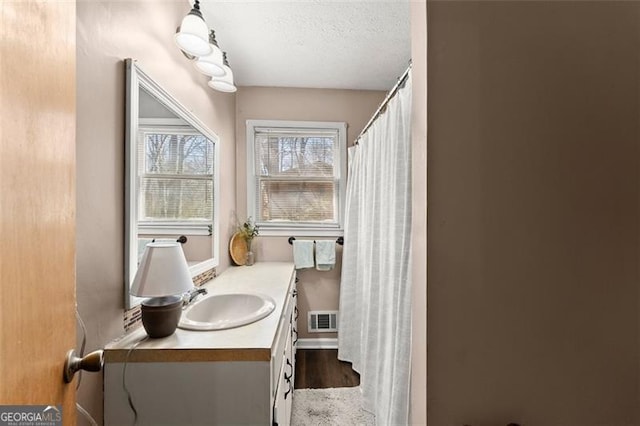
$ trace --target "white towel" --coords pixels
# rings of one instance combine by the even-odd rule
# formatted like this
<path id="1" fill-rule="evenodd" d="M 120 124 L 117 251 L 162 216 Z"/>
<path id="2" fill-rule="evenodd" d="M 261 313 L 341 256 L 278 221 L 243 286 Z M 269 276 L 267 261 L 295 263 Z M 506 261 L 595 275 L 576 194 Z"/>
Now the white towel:
<path id="1" fill-rule="evenodd" d="M 314 266 L 314 240 L 299 240 L 295 239 L 297 240 L 293 240 L 293 253 L 295 268 L 297 269 L 310 268 Z"/>
<path id="2" fill-rule="evenodd" d="M 336 259 L 335 240 L 320 240 L 316 242 L 316 269 L 320 271 L 328 271 L 334 268 Z"/>

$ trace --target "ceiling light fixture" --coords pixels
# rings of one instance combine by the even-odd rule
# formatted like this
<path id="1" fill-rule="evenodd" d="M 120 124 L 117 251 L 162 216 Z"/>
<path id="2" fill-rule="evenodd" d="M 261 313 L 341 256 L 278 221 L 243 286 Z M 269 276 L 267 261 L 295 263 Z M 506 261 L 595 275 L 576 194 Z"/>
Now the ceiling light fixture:
<path id="1" fill-rule="evenodd" d="M 223 59 L 223 54 L 218 45 L 215 36 L 215 31 L 211 30 L 209 34 L 209 43 L 213 51 L 208 55 L 199 57 L 195 62 L 194 65 L 200 72 L 211 77 L 222 77 L 226 74 L 226 70 L 223 67 L 224 60 Z"/>
<path id="2" fill-rule="evenodd" d="M 208 32 L 208 28 L 200 10 L 199 0 L 195 0 L 193 7 L 183 20 L 175 37 L 175 41 L 182 51 L 188 54 L 196 57 L 205 56 L 212 52 L 212 47 L 209 42 Z"/>
<path id="3" fill-rule="evenodd" d="M 208 83 L 209 86 L 214 89 L 220 91 L 230 93 L 236 92 L 237 89 L 234 83 L 233 74 L 228 62 L 226 52 L 223 52 L 223 67 L 226 73 L 223 77 L 213 77 Z"/>
<path id="4" fill-rule="evenodd" d="M 212 29 L 210 32 L 200 10 L 199 0 L 194 0 L 194 4 L 191 10 L 183 20 L 181 25 L 176 32 L 175 39 L 177 44 L 187 58 L 191 60 L 196 59 L 194 65 L 197 70 L 213 78 L 207 84 L 212 88 L 219 91 L 230 93 L 236 92 L 237 89 L 234 83 L 233 73 L 226 58 L 226 52 L 223 53 L 219 47 L 215 37 L 215 33 Z"/>

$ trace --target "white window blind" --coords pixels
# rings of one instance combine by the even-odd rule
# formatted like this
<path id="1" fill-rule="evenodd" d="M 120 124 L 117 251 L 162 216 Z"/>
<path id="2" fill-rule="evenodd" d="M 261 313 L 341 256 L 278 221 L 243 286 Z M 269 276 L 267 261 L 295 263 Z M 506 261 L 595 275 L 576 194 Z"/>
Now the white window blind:
<path id="1" fill-rule="evenodd" d="M 297 126 L 274 126 L 256 125 L 251 128 L 253 156 L 252 171 L 249 185 L 253 186 L 249 192 L 255 197 L 249 202 L 253 204 L 253 215 L 259 225 L 268 228 L 288 227 L 329 228 L 337 229 L 341 227 L 342 157 L 344 131 L 338 126 L 329 127 Z"/>
<path id="2" fill-rule="evenodd" d="M 141 225 L 173 224 L 182 223 L 194 224 L 201 223 L 205 225 L 211 224 L 213 216 L 213 183 L 214 149 L 213 142 L 201 134 L 188 128 L 178 129 L 174 127 L 162 128 L 141 128 L 138 146 L 138 158 L 142 159 L 138 164 L 139 203 L 138 210 L 138 220 Z"/>

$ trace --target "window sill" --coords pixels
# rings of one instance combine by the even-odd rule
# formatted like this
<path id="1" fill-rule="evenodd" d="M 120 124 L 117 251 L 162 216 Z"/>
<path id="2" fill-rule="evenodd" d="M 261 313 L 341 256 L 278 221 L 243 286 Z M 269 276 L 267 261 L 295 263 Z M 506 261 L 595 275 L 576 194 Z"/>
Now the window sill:
<path id="1" fill-rule="evenodd" d="M 207 225 L 180 224 L 168 225 L 138 224 L 138 230 L 139 234 L 146 235 L 193 235 L 210 236 L 211 234 Z"/>
<path id="2" fill-rule="evenodd" d="M 299 228 L 293 227 L 287 228 L 283 227 L 273 228 L 259 227 L 259 236 L 270 237 L 291 237 L 289 236 L 298 237 L 337 237 L 344 236 L 344 230 L 339 228 L 330 229 L 322 228 Z"/>

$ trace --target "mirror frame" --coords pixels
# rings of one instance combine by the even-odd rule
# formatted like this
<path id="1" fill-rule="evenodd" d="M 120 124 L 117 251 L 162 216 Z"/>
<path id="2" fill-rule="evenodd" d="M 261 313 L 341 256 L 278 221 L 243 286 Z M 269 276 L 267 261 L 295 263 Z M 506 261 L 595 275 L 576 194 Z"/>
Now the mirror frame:
<path id="1" fill-rule="evenodd" d="M 219 147 L 220 140 L 216 133 L 212 131 L 198 118 L 165 90 L 146 73 L 141 69 L 138 62 L 128 57 L 125 61 L 126 71 L 125 124 L 125 186 L 124 213 L 124 297 L 125 309 L 131 309 L 140 303 L 144 299 L 129 295 L 129 290 L 137 269 L 132 266 L 137 264 L 137 237 L 138 233 L 137 218 L 137 206 L 138 186 L 136 168 L 137 136 L 139 124 L 139 89 L 143 88 L 161 104 L 213 142 L 214 148 L 213 201 L 212 246 L 212 257 L 190 267 L 191 277 L 195 276 L 218 266 L 219 262 Z"/>

